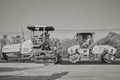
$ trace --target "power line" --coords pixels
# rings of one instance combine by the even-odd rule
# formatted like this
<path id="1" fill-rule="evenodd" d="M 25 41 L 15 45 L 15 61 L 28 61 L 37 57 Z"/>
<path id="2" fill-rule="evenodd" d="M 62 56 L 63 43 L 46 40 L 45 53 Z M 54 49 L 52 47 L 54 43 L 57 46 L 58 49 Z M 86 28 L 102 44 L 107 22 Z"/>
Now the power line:
<path id="1" fill-rule="evenodd" d="M 81 30 L 83 29 L 79 30 L 80 29 L 76 30 L 72 29 L 73 30 L 68 29 L 70 30 L 55 30 L 58 31 L 113 31 L 111 30 L 116 31 L 120 31 L 120 29 L 99 29 L 93 30 L 95 29 L 91 30 L 93 29 L 89 30 Z"/>

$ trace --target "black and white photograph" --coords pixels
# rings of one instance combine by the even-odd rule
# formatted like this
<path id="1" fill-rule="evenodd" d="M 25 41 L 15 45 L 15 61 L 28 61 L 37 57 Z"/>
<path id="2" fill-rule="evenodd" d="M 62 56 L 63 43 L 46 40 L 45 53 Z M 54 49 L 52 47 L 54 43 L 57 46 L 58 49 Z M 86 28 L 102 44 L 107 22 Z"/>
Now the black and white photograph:
<path id="1" fill-rule="evenodd" d="M 0 0 L 0 80 L 120 80 L 120 0 Z"/>

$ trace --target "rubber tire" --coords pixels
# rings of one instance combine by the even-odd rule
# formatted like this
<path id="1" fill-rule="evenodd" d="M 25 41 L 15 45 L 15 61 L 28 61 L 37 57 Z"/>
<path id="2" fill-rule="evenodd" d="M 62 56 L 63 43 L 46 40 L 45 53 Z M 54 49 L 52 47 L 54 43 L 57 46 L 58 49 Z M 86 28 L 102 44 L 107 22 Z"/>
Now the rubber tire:
<path id="1" fill-rule="evenodd" d="M 57 64 L 58 62 L 58 56 L 56 56 L 54 60 L 54 64 Z"/>
<path id="2" fill-rule="evenodd" d="M 105 59 L 105 56 L 110 53 L 107 52 L 108 51 L 104 51 L 101 55 L 101 61 L 104 61 L 102 62 L 110 64 L 114 63 L 115 59 L 115 56 L 113 55 L 114 56 L 114 60 L 111 60 Z M 112 54 L 110 54 L 110 55 L 111 55 Z"/>
<path id="3" fill-rule="evenodd" d="M 38 63 L 38 59 L 36 57 L 34 60 L 35 63 Z"/>
<path id="4" fill-rule="evenodd" d="M 79 55 L 78 61 L 74 62 L 71 62 L 70 59 L 70 55 L 68 59 L 70 61 L 68 62 L 75 63 L 79 62 L 80 58 L 80 54 L 76 53 L 75 54 Z M 72 55 L 74 55 L 73 53 Z"/>
<path id="5" fill-rule="evenodd" d="M 8 55 L 7 57 L 6 53 L 1 53 L 3 54 L 3 58 L 4 60 L 8 60 Z"/>

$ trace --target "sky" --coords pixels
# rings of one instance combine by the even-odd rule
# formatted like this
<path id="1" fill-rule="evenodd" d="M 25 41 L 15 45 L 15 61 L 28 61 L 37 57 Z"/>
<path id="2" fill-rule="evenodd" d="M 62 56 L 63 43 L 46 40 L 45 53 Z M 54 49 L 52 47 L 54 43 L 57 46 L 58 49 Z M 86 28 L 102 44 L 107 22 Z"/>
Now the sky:
<path id="1" fill-rule="evenodd" d="M 54 26 L 56 30 L 78 30 L 82 31 L 83 30 L 92 30 L 111 29 L 120 29 L 120 0 L 0 0 L 0 32 L 20 32 L 22 27 L 23 28 L 25 32 L 27 29 L 25 28 L 29 25 L 43 25 Z M 57 33 L 58 34 L 57 36 L 65 37 L 74 33 L 67 31 L 59 32 L 56 31 L 54 37 Z M 98 37 L 104 32 L 97 33 L 96 31 L 97 35 L 98 33 L 100 34 Z M 67 35 L 65 36 L 63 35 L 64 32 Z"/>

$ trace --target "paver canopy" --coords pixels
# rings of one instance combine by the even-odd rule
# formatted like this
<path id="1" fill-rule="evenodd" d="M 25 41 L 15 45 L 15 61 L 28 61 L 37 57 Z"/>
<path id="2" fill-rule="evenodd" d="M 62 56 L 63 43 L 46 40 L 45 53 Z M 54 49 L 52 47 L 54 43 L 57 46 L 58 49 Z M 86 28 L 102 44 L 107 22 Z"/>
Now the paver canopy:
<path id="1" fill-rule="evenodd" d="M 55 30 L 54 27 L 50 26 L 39 27 L 37 26 L 38 27 L 34 26 L 28 26 L 27 28 L 32 31 L 54 31 Z"/>

